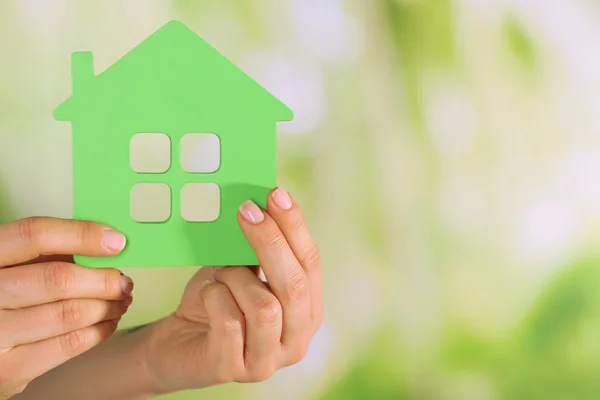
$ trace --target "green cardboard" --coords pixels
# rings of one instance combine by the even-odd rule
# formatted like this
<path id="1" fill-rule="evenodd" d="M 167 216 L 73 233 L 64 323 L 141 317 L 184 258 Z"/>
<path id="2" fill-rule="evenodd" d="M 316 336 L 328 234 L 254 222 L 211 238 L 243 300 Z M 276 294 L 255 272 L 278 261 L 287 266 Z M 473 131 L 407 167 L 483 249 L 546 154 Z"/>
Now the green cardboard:
<path id="1" fill-rule="evenodd" d="M 126 235 L 128 242 L 124 251 L 116 257 L 92 258 L 77 256 L 75 262 L 88 267 L 120 267 L 257 265 L 256 255 L 239 227 L 237 213 L 240 204 L 249 199 L 265 208 L 267 194 L 276 184 L 276 127 L 278 122 L 293 120 L 293 113 L 290 109 L 233 64 L 181 22 L 170 21 L 101 74 L 95 75 L 93 56 L 91 52 L 77 52 L 72 55 L 73 94 L 54 111 L 55 120 L 71 122 L 73 134 L 74 219 L 97 221 L 113 227 Z M 139 173 L 133 170 L 130 161 L 130 147 L 133 136 L 141 133 L 163 133 L 170 139 L 170 167 L 164 172 Z M 181 141 L 189 133 L 211 133 L 217 135 L 220 143 L 220 165 L 216 171 L 208 173 L 189 173 L 180 166 Z M 164 222 L 137 222 L 132 218 L 130 200 L 134 186 L 145 183 L 166 184 L 170 188 L 171 208 Z M 181 194 L 187 184 L 212 183 L 220 187 L 220 211 L 217 220 L 205 222 L 187 222 L 181 215 Z"/>

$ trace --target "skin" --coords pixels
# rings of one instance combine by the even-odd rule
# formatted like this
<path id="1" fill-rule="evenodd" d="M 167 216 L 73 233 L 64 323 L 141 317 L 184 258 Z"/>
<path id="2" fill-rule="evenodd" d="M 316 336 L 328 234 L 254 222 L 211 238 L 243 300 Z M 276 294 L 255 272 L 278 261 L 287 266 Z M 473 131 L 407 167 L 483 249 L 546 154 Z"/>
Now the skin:
<path id="1" fill-rule="evenodd" d="M 53 368 L 97 345 L 116 330 L 118 321 L 132 302 L 130 295 L 134 283 L 117 270 L 109 269 L 92 271 L 75 265 L 66 257 L 57 254 L 76 253 L 96 256 L 116 254 L 125 241 L 108 227 L 98 224 L 43 218 L 31 218 L 0 226 L 0 399 L 6 399 L 19 392 L 32 380 Z M 110 249 L 102 239 L 106 237 L 117 237 L 121 242 Z M 112 247 L 114 241 L 107 240 Z"/>
<path id="2" fill-rule="evenodd" d="M 49 399 L 84 398 L 89 400 L 142 399 L 182 390 L 203 388 L 233 382 L 245 383 L 265 381 L 278 370 L 297 363 L 303 359 L 311 341 L 323 321 L 323 306 L 320 255 L 300 209 L 293 199 L 281 188 L 269 194 L 267 210 L 262 210 L 249 201 L 241 205 L 238 217 L 240 226 L 257 254 L 261 266 L 220 268 L 202 267 L 187 285 L 178 308 L 169 316 L 146 326 L 114 334 L 110 339 L 31 382 L 16 399 Z M 33 364 L 24 364 L 23 371 L 31 371 Z M 264 273 L 267 283 L 260 280 L 260 270 Z M 37 360 L 45 358 L 38 354 Z"/>

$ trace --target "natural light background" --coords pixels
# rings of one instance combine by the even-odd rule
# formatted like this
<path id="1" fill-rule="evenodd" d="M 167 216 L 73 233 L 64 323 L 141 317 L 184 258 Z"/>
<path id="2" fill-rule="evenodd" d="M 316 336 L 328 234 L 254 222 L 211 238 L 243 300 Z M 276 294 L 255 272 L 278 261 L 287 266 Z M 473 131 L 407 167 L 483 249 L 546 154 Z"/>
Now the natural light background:
<path id="1" fill-rule="evenodd" d="M 303 206 L 323 253 L 327 315 L 306 360 L 262 384 L 224 386 L 199 393 L 179 393 L 165 399 L 284 400 L 509 399 L 600 399 L 600 240 L 600 4 L 592 0 L 125 0 L 4 0 L 0 2 L 0 217 L 3 221 L 33 215 L 71 217 L 70 126 L 52 121 L 52 109 L 70 93 L 70 51 L 87 50 L 95 53 L 96 72 L 101 72 L 171 18 L 179 18 L 295 110 L 296 121 L 279 126 L 279 181 Z M 134 303 L 121 327 L 155 320 L 173 311 L 193 269 L 139 269 L 125 271 L 136 280 Z"/>

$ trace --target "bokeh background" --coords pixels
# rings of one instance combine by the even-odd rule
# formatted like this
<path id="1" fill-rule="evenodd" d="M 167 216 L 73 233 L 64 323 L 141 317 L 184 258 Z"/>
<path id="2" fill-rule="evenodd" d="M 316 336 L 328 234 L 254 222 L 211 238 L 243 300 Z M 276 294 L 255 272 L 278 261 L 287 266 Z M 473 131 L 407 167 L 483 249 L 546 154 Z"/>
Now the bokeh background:
<path id="1" fill-rule="evenodd" d="M 171 18 L 182 20 L 296 111 L 296 121 L 279 126 L 279 180 L 303 206 L 323 254 L 327 317 L 305 360 L 261 384 L 227 386 L 166 396 L 166 400 L 209 399 L 363 400 L 430 399 L 600 399 L 600 113 L 600 4 L 593 0 L 131 0 L 1 0 L 0 5 L 0 220 L 5 221 L 37 214 L 71 218 L 70 126 L 52 120 L 52 111 L 70 92 L 70 51 L 93 50 L 100 73 Z M 174 310 L 185 285 L 196 269 L 127 269 L 136 282 L 135 302 L 122 324 L 123 328 L 158 319 Z"/>

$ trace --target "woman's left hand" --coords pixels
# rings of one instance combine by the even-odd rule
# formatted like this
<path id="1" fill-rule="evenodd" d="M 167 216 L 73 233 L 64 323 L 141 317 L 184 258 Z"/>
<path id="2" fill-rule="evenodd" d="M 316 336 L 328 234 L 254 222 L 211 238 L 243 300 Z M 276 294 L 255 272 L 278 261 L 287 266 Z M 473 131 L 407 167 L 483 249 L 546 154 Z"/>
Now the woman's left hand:
<path id="1" fill-rule="evenodd" d="M 157 392 L 164 393 L 188 389 L 196 389 L 231 382 L 263 382 L 279 369 L 295 364 L 304 358 L 310 343 L 323 320 L 322 278 L 319 251 L 305 223 L 301 210 L 285 191 L 276 188 L 268 197 L 267 213 L 249 201 L 243 204 L 238 215 L 240 226 L 257 254 L 260 264 L 268 283 L 262 282 L 258 275 L 259 269 L 252 267 L 202 268 L 188 284 L 180 305 L 174 314 L 158 322 L 149 329 L 146 349 L 148 368 L 153 380 L 157 382 Z"/>

